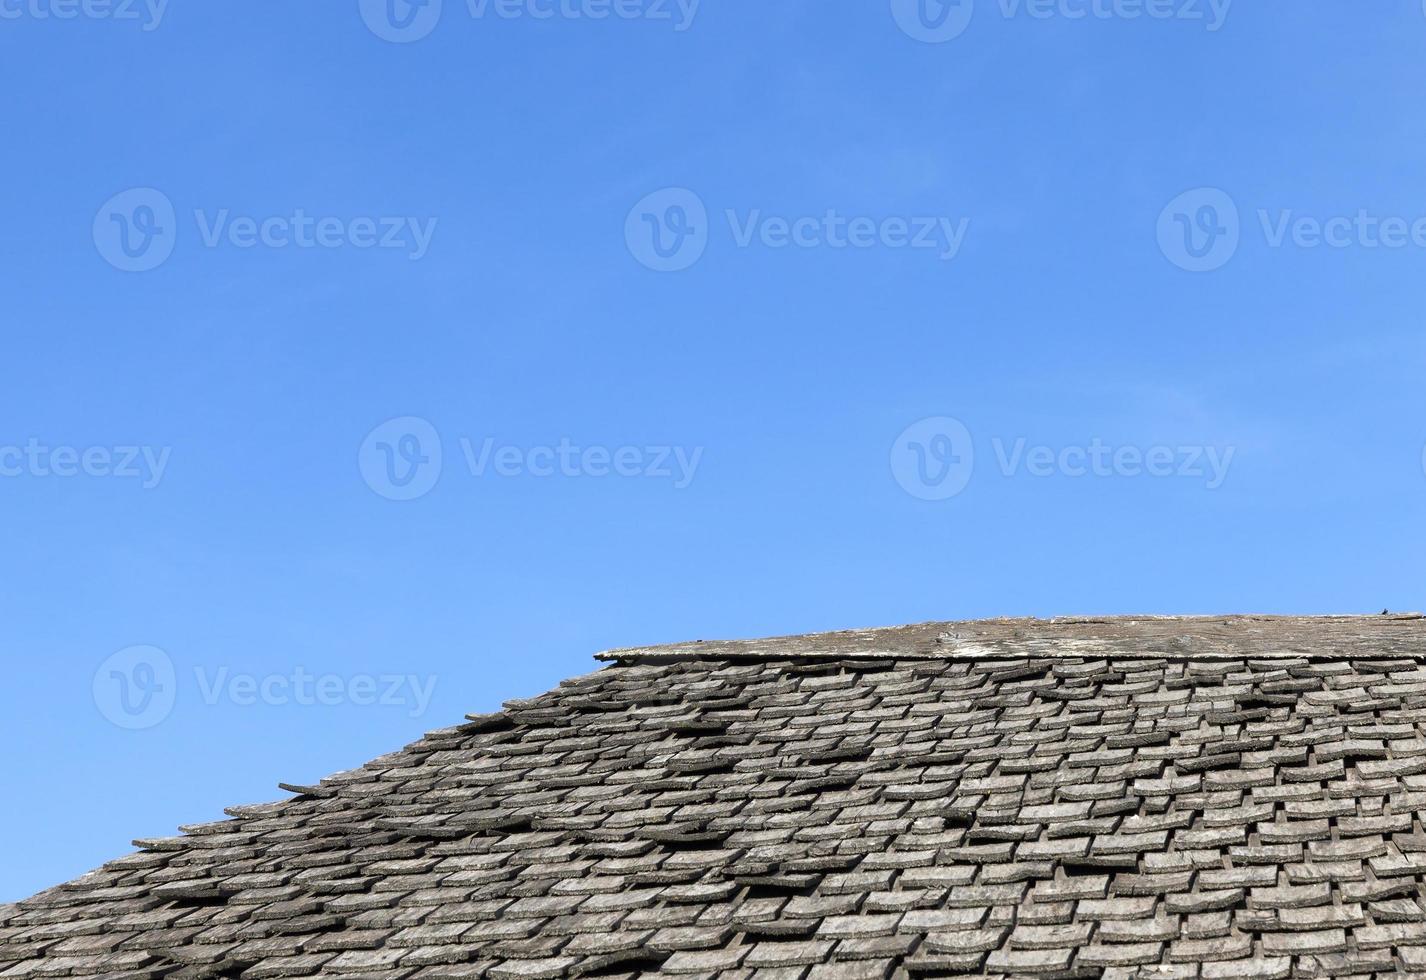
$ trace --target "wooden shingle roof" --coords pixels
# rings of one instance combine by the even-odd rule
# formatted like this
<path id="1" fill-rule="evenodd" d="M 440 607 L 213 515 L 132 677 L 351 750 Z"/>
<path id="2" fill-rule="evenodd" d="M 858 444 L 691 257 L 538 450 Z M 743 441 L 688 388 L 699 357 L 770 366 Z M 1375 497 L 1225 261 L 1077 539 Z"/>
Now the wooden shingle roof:
<path id="1" fill-rule="evenodd" d="M 611 651 L 607 668 L 447 730 L 276 803 L 231 808 L 231 819 L 151 842 L 79 880 L 0 910 L 0 980 L 99 975 L 150 980 L 315 977 L 525 980 L 657 976 L 730 980 L 875 980 L 956 975 L 1253 978 L 1426 974 L 1426 621 L 1418 616 L 1334 618 L 1099 619 L 941 624 L 790 638 Z"/>

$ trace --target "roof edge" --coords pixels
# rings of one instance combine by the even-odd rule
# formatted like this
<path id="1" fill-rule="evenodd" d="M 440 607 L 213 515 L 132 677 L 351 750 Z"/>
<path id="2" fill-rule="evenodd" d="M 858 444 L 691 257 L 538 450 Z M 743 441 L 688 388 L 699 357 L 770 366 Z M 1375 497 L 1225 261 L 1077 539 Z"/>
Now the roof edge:
<path id="1" fill-rule="evenodd" d="M 608 662 L 663 662 L 694 659 L 751 660 L 807 658 L 994 659 L 1037 655 L 1088 657 L 1114 655 L 1176 656 L 1181 658 L 1270 657 L 1337 659 L 1348 656 L 1426 657 L 1426 615 L 1414 612 L 1371 615 L 1329 615 L 1307 616 L 1242 614 L 1210 616 L 1124 615 L 939 621 L 897 626 L 740 640 L 700 640 L 682 643 L 612 649 L 595 654 L 595 659 Z"/>

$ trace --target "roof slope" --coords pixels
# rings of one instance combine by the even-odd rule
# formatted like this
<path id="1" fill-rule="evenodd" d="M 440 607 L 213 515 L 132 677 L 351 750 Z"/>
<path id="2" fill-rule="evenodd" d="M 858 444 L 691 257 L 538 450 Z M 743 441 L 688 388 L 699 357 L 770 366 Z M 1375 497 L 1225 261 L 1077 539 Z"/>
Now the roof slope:
<path id="1" fill-rule="evenodd" d="M 232 819 L 155 841 L 85 877 L 0 911 L 0 979 L 84 976 L 261 979 L 295 977 L 528 980 L 649 974 L 765 980 L 851 980 L 953 975 L 1256 978 L 1426 973 L 1426 830 L 1426 620 L 1382 617 L 1369 619 L 1128 620 L 949 624 L 737 644 L 704 644 L 613 653 L 614 665 L 307 788 L 285 802 L 230 809 Z"/>

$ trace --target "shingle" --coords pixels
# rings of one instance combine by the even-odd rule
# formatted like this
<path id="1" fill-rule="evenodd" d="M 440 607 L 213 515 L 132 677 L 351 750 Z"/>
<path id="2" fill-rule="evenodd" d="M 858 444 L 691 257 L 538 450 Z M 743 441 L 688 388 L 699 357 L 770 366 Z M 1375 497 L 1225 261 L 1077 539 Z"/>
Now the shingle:
<path id="1" fill-rule="evenodd" d="M 1360 905 L 1324 905 L 1310 907 L 1280 909 L 1277 913 L 1277 928 L 1289 931 L 1309 931 L 1333 928 L 1355 928 L 1365 924 L 1365 916 Z"/>
<path id="2" fill-rule="evenodd" d="M 1172 962 L 1185 963 L 1202 963 L 1238 960 L 1251 956 L 1253 949 L 1253 940 L 1250 935 L 1237 933 L 1210 938 L 1186 939 L 1173 945 L 1169 950 L 1169 958 Z"/>
<path id="3" fill-rule="evenodd" d="M 571 957 L 550 957 L 531 959 L 510 959 L 492 966 L 488 970 L 486 974 L 494 980 L 553 980 L 568 975 L 577 960 Z"/>
<path id="4" fill-rule="evenodd" d="M 1358 948 L 1364 950 L 1383 949 L 1403 945 L 1426 945 L 1426 937 L 1419 926 L 1403 923 L 1400 924 L 1360 926 L 1353 931 Z"/>
<path id="5" fill-rule="evenodd" d="M 1426 921 L 1426 914 L 1418 903 L 1404 898 L 1372 902 L 1367 905 L 1367 912 L 1376 923 L 1421 922 Z"/>
<path id="6" fill-rule="evenodd" d="M 921 936 L 897 935 L 898 936 L 846 939 L 839 940 L 835 949 L 835 956 L 838 960 L 861 959 L 899 959 L 910 953 L 921 940 Z"/>
<path id="7" fill-rule="evenodd" d="M 1078 952 L 1076 961 L 1078 965 L 1090 968 L 1121 967 L 1136 966 L 1160 962 L 1164 943 L 1152 943 L 1136 943 L 1092 945 L 1081 948 Z"/>
<path id="8" fill-rule="evenodd" d="M 1201 974 L 1204 980 L 1284 980 L 1292 975 L 1292 958 L 1287 956 L 1273 956 L 1238 959 L 1221 962 L 1205 962 L 1201 968 Z"/>
<path id="9" fill-rule="evenodd" d="M 826 941 L 809 941 L 805 942 L 763 942 L 753 945 L 744 961 L 744 965 L 755 968 L 762 967 L 782 967 L 820 963 L 828 959 L 833 943 Z"/>
<path id="10" fill-rule="evenodd" d="M 1000 949 L 990 953 L 985 962 L 986 968 L 990 971 L 1007 974 L 1040 975 L 1062 972 L 1068 969 L 1075 952 L 1069 949 L 1033 950 Z"/>
<path id="11" fill-rule="evenodd" d="M 1303 931 L 1288 933 L 1266 933 L 1262 939 L 1263 950 L 1269 955 L 1298 955 L 1310 953 L 1339 953 L 1347 950 L 1346 931 L 1339 929 L 1326 929 L 1317 931 Z"/>
<path id="12" fill-rule="evenodd" d="M 1123 921 L 1104 921 L 1099 923 L 1096 937 L 1100 942 L 1117 943 L 1154 942 L 1169 942 L 1177 939 L 1181 931 L 1181 919 L 1177 916 L 1156 916 L 1155 918 Z"/>
<path id="13" fill-rule="evenodd" d="M 1190 914 L 1228 909 L 1239 906 L 1244 902 L 1245 894 L 1244 889 L 1229 889 L 1170 894 L 1164 897 L 1164 906 L 1167 911 L 1177 914 Z"/>
<path id="14" fill-rule="evenodd" d="M 885 980 L 896 966 L 897 960 L 893 958 L 846 961 L 813 965 L 807 976 L 807 980 Z"/>
<path id="15" fill-rule="evenodd" d="M 191 827 L 65 887 L 0 910 L 0 976 L 7 980 L 93 975 L 294 977 L 387 976 L 401 980 L 637 980 L 662 974 L 709 980 L 883 980 L 960 972 L 1057 976 L 1249 978 L 1426 972 L 1426 910 L 1418 900 L 1426 850 L 1413 816 L 1426 808 L 1426 620 L 1118 621 L 931 627 L 732 644 L 705 644 L 618 655 L 619 665 L 426 737 L 363 768 L 310 785 L 290 784 L 294 800 L 230 809 L 231 820 Z"/>
<path id="16" fill-rule="evenodd" d="M 1009 937 L 1009 944 L 1011 949 L 1036 950 L 1074 948 L 1086 945 L 1093 931 L 1094 924 L 1087 922 L 1046 926 L 1017 925 Z"/>
<path id="17" fill-rule="evenodd" d="M 903 932 L 924 934 L 934 932 L 977 929 L 984 923 L 989 912 L 988 906 L 974 906 L 965 908 L 935 909 L 919 909 L 908 912 L 902 916 L 898 925 L 898 931 Z"/>
<path id="18" fill-rule="evenodd" d="M 731 970 L 737 968 L 751 948 L 745 946 L 717 950 L 689 951 L 676 952 L 662 962 L 660 969 L 674 974 L 713 973 Z"/>
<path id="19" fill-rule="evenodd" d="M 1248 888 L 1267 888 L 1276 885 L 1279 871 L 1275 866 L 1267 865 L 1225 869 L 1207 869 L 1198 873 L 1198 887 L 1204 890 L 1239 889 Z"/>
<path id="20" fill-rule="evenodd" d="M 1267 888 L 1254 888 L 1251 892 L 1251 897 L 1256 907 L 1266 909 L 1281 909 L 1304 908 L 1328 904 L 1331 899 L 1331 887 L 1327 882 L 1298 886 L 1289 885 Z"/>
<path id="21" fill-rule="evenodd" d="M 1340 861 L 1347 860 L 1360 861 L 1383 855 L 1387 852 L 1386 843 L 1378 836 L 1347 840 L 1327 841 L 1313 841 L 1308 844 L 1308 853 L 1310 858 L 1322 861 Z"/>

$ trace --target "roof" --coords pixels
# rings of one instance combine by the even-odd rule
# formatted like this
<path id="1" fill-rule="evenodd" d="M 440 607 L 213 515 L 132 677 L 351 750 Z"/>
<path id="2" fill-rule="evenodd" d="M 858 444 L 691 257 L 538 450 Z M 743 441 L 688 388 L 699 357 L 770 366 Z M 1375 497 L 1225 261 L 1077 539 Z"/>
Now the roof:
<path id="1" fill-rule="evenodd" d="M 88 976 L 265 980 L 290 977 L 530 980 L 651 975 L 739 980 L 879 980 L 957 975 L 1254 978 L 1426 973 L 1426 830 L 1426 619 L 1388 617 L 1000 621 L 612 651 L 608 668 L 452 728 L 314 786 L 285 786 L 292 799 L 228 810 L 232 819 L 154 841 L 82 878 L 0 911 L 0 979 Z"/>
<path id="2" fill-rule="evenodd" d="M 1053 619 L 1001 619 L 950 623 L 938 622 L 884 628 L 737 641 L 700 641 L 671 645 L 620 649 L 598 654 L 597 659 L 614 661 L 671 660 L 691 657 L 732 660 L 815 657 L 923 659 L 1021 657 L 1037 654 L 1097 656 L 1154 654 L 1182 658 L 1300 657 L 1426 656 L 1426 618 L 1420 613 L 1384 613 L 1379 616 L 1064 617 Z"/>

